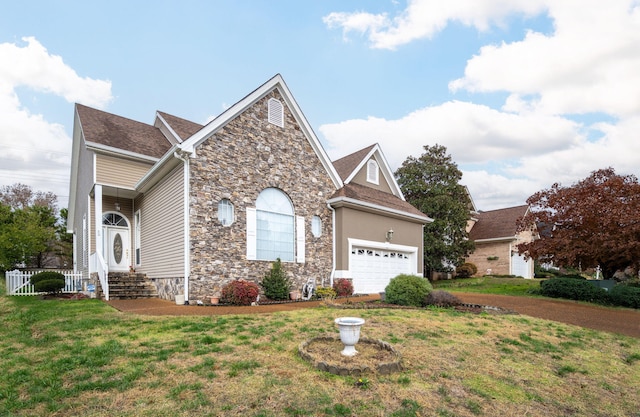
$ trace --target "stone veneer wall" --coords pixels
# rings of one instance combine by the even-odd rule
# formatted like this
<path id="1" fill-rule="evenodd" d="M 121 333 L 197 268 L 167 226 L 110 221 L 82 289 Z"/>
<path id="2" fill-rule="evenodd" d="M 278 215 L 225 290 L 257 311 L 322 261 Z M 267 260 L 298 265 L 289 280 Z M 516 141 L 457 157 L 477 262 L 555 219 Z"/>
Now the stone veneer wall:
<path id="1" fill-rule="evenodd" d="M 150 278 L 151 282 L 155 285 L 159 298 L 170 300 L 175 300 L 175 294 L 184 294 L 184 279 L 182 276 L 177 278 Z"/>
<path id="2" fill-rule="evenodd" d="M 260 192 L 269 187 L 279 188 L 288 195 L 294 205 L 294 214 L 305 218 L 305 263 L 283 262 L 283 268 L 294 280 L 296 288 L 300 289 L 308 278 L 314 278 L 318 284 L 329 279 L 332 268 L 332 213 L 325 203 L 335 190 L 333 183 L 277 90 L 273 90 L 200 145 L 190 163 L 190 229 L 191 251 L 190 300 L 203 300 L 220 291 L 223 286 L 232 280 L 245 279 L 259 283 L 273 262 L 246 260 L 246 207 L 253 207 Z M 272 97 L 280 100 L 284 107 L 284 129 L 267 122 L 267 100 Z M 223 226 L 217 219 L 217 207 L 220 199 L 229 199 L 234 206 L 235 222 L 230 226 Z M 322 219 L 322 235 L 316 239 L 311 232 L 311 219 L 315 214 Z"/>

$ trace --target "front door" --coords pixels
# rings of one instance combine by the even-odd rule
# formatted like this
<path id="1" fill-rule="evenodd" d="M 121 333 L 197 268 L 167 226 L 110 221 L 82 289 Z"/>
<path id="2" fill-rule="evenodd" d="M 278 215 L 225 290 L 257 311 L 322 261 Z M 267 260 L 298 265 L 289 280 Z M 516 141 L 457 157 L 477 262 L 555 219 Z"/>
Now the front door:
<path id="1" fill-rule="evenodd" d="M 128 229 L 106 227 L 107 245 L 106 251 L 107 259 L 105 259 L 108 265 L 109 271 L 127 271 L 131 265 L 130 258 L 130 245 L 128 233 Z"/>
<path id="2" fill-rule="evenodd" d="M 105 262 L 107 263 L 109 271 L 128 271 L 131 264 L 130 230 L 128 222 L 123 216 L 117 213 L 108 213 L 103 215 L 103 234 L 104 238 L 103 245 Z"/>

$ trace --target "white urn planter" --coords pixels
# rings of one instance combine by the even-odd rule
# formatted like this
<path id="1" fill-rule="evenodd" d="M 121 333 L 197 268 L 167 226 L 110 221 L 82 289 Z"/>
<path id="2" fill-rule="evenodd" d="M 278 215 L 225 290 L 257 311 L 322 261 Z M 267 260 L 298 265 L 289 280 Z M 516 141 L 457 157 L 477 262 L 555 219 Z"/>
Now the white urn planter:
<path id="1" fill-rule="evenodd" d="M 353 356 L 358 353 L 355 347 L 360 337 L 360 328 L 365 323 L 365 319 L 354 317 L 341 317 L 334 320 L 337 325 L 338 325 L 340 334 L 340 340 L 345 346 L 341 353 L 343 356 Z"/>

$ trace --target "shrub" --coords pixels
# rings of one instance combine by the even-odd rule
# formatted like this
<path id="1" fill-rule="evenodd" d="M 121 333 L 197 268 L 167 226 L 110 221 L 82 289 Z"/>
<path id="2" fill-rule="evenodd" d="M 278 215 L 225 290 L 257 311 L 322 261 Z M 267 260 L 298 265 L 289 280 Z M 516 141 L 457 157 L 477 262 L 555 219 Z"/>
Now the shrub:
<path id="1" fill-rule="evenodd" d="M 554 278 L 541 282 L 541 291 L 542 295 L 557 298 L 563 298 L 575 300 L 602 303 L 606 303 L 608 298 L 607 293 L 604 289 L 596 287 L 586 280 L 578 279 L 570 279 Z"/>
<path id="2" fill-rule="evenodd" d="M 336 292 L 333 288 L 329 287 L 320 287 L 315 290 L 315 292 L 316 296 L 324 300 L 328 300 L 332 299 L 336 297 Z"/>
<path id="3" fill-rule="evenodd" d="M 64 288 L 65 284 L 65 280 L 53 279 L 47 279 L 49 280 L 38 281 L 34 286 L 35 291 L 38 292 L 51 293 L 55 293 L 59 292 Z"/>
<path id="4" fill-rule="evenodd" d="M 579 274 L 562 274 L 564 275 L 560 275 L 556 276 L 556 278 L 565 279 L 569 279 L 586 280 L 587 278 Z"/>
<path id="5" fill-rule="evenodd" d="M 65 278 L 64 274 L 58 272 L 50 271 L 43 271 L 33 275 L 30 280 L 31 284 L 35 286 L 38 282 L 48 280 L 61 280 L 64 282 Z"/>
<path id="6" fill-rule="evenodd" d="M 413 275 L 401 274 L 392 279 L 385 289 L 386 303 L 419 307 L 424 305 L 426 298 L 433 289 L 428 280 L 422 277 Z"/>
<path id="7" fill-rule="evenodd" d="M 631 308 L 640 309 L 640 288 L 635 287 L 626 285 L 615 285 L 608 294 L 610 299 L 612 303 L 618 306 L 629 307 Z"/>
<path id="8" fill-rule="evenodd" d="M 260 284 L 264 291 L 265 296 L 269 299 L 274 300 L 285 300 L 289 298 L 289 294 L 292 284 L 290 279 L 286 274 L 282 267 L 279 257 L 272 265 L 270 270 L 264 277 Z"/>
<path id="9" fill-rule="evenodd" d="M 440 307 L 451 307 L 456 306 L 462 304 L 462 302 L 459 298 L 452 294 L 448 292 L 440 290 L 434 290 L 429 293 L 425 299 L 425 305 L 432 305 Z"/>
<path id="10" fill-rule="evenodd" d="M 237 280 L 229 283 L 223 287 L 222 292 L 221 302 L 236 305 L 251 305 L 251 303 L 255 301 L 259 293 L 259 288 L 257 284 L 243 280 Z"/>
<path id="11" fill-rule="evenodd" d="M 348 296 L 352 295 L 354 290 L 353 285 L 351 280 L 344 278 L 340 278 L 335 280 L 333 285 L 333 289 L 336 293 L 337 296 L 341 297 Z"/>
<path id="12" fill-rule="evenodd" d="M 468 278 L 476 274 L 477 272 L 477 268 L 475 264 L 471 263 L 465 263 L 460 266 L 456 268 L 456 277 L 461 278 Z"/>
<path id="13" fill-rule="evenodd" d="M 30 280 L 31 284 L 33 285 L 36 292 L 52 293 L 56 293 L 61 291 L 65 286 L 65 277 L 62 273 L 50 271 L 44 271 L 33 275 Z"/>

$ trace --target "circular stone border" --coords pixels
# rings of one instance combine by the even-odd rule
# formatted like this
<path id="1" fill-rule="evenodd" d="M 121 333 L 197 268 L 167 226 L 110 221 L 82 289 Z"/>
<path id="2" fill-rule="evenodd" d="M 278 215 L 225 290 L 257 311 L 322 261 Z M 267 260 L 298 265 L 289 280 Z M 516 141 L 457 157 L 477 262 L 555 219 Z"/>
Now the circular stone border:
<path id="1" fill-rule="evenodd" d="M 312 363 L 315 368 L 319 370 L 342 376 L 358 376 L 369 373 L 376 373 L 382 375 L 388 375 L 402 370 L 401 355 L 389 343 L 379 340 L 365 337 L 361 337 L 358 343 L 371 344 L 378 348 L 392 353 L 394 360 L 390 362 L 380 363 L 373 369 L 366 365 L 357 365 L 349 366 L 329 364 L 323 360 L 315 358 L 307 351 L 307 347 L 314 341 L 333 341 L 340 340 L 338 336 L 325 335 L 312 338 L 305 341 L 300 344 L 298 350 L 301 357 L 305 360 Z"/>

